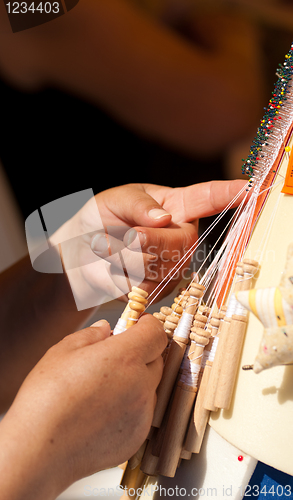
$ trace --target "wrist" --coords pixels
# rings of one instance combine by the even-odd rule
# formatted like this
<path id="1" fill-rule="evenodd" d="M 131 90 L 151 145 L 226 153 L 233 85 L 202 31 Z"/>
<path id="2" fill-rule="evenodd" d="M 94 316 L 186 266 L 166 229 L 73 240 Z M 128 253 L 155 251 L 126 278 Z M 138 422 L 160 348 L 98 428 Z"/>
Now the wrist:
<path id="1" fill-rule="evenodd" d="M 53 452 L 53 446 L 49 446 L 50 442 L 45 435 L 34 428 L 33 422 L 29 421 L 26 416 L 29 418 L 29 411 L 14 412 L 13 405 L 1 422 L 0 427 L 0 460 L 1 482 L 1 500 L 32 500 L 42 498 L 42 500 L 54 500 L 68 485 L 63 486 L 56 472 L 56 461 Z"/>

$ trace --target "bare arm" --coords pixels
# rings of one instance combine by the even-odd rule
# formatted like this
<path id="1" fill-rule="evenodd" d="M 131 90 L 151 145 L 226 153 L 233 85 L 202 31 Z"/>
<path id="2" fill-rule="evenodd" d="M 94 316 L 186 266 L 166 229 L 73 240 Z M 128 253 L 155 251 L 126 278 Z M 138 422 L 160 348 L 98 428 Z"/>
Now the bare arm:
<path id="1" fill-rule="evenodd" d="M 145 272 L 143 286 L 149 293 L 175 264 L 171 257 L 182 255 L 197 239 L 197 217 L 207 216 L 222 210 L 243 187 L 244 181 L 219 181 L 174 189 L 166 187 L 146 184 L 137 184 L 123 186 L 104 191 L 91 200 L 71 219 L 52 236 L 52 241 L 70 241 L 71 234 L 84 234 L 73 247 L 70 243 L 69 253 L 74 255 L 75 262 L 74 275 L 69 275 L 70 285 L 66 274 L 45 274 L 34 271 L 27 257 L 0 275 L 0 295 L 1 299 L 0 320 L 0 412 L 7 409 L 24 379 L 46 350 L 66 335 L 78 329 L 92 313 L 94 309 L 88 306 L 103 302 L 95 302 L 97 297 L 106 292 L 114 297 L 122 296 L 124 292 L 115 272 L 115 266 L 112 274 L 112 264 L 100 258 L 93 262 L 94 253 L 91 246 L 91 238 L 96 230 L 95 212 L 92 207 L 97 203 L 104 227 L 124 226 L 126 231 L 131 227 L 136 227 L 141 239 L 141 249 L 144 260 Z M 131 276 L 136 276 L 136 261 L 139 254 L 129 246 L 123 256 L 129 260 L 128 272 Z M 73 296 L 72 289 L 75 297 L 80 296 L 85 307 L 78 311 Z M 159 209 L 159 218 L 152 218 L 154 208 L 156 217 Z M 177 282 L 171 281 L 170 286 L 175 286 Z M 157 257 L 153 262 L 153 252 Z M 88 263 L 89 258 L 92 265 L 83 265 Z M 162 250 L 165 256 L 161 261 Z M 63 254 L 63 263 L 67 261 Z"/>
<path id="2" fill-rule="evenodd" d="M 48 349 L 68 334 L 78 329 L 92 313 L 93 310 L 77 311 L 71 290 L 65 274 L 42 274 L 33 270 L 29 257 L 25 257 L 15 265 L 3 272 L 0 276 L 0 291 L 1 301 L 0 314 L 1 336 L 0 363 L 1 367 L 0 386 L 0 412 L 5 411 L 11 403 L 20 385 L 28 373 Z"/>
<path id="3" fill-rule="evenodd" d="M 104 321 L 68 336 L 51 348 L 28 375 L 9 410 L 0 424 L 0 444 L 1 500 L 53 500 L 66 488 L 76 480 L 105 468 L 113 467 L 126 460 L 135 453 L 148 434 L 151 424 L 155 402 L 155 392 L 161 378 L 163 365 L 161 354 L 167 343 L 166 335 L 158 320 L 146 314 L 137 325 L 120 335 L 110 337 L 110 325 Z"/>

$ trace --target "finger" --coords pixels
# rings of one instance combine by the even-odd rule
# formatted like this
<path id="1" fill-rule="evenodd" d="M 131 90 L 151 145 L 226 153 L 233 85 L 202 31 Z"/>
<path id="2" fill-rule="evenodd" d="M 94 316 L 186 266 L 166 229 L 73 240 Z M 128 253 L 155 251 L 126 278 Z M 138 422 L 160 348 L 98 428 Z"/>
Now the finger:
<path id="1" fill-rule="evenodd" d="M 106 206 L 118 219 L 123 221 L 131 226 L 164 227 L 170 223 L 172 215 L 165 210 L 153 197 L 146 193 L 144 185 L 139 184 L 131 184 L 105 191 L 102 195 Z M 119 189 L 119 193 L 115 197 L 115 190 Z"/>
<path id="2" fill-rule="evenodd" d="M 155 389 L 157 388 L 159 384 L 162 377 L 164 364 L 162 356 L 159 356 L 158 358 L 150 363 L 147 364 L 148 371 L 149 375 L 149 379 L 151 386 Z"/>
<path id="3" fill-rule="evenodd" d="M 135 229 L 131 229 L 129 232 L 130 235 L 123 239 L 131 242 L 130 249 L 125 244 L 122 240 L 115 238 L 108 234 L 98 234 L 93 237 L 91 244 L 91 249 L 94 254 L 104 259 L 119 270 L 123 271 L 124 268 L 128 274 L 141 277 L 143 280 L 144 274 L 143 268 L 147 265 L 148 261 L 154 259 L 153 255 L 142 254 L 142 248 L 140 242 L 140 238 L 141 238 L 144 243 L 143 233 L 140 233 L 140 237 Z"/>
<path id="4" fill-rule="evenodd" d="M 136 324 L 121 334 L 110 338 L 109 341 L 115 341 L 121 344 L 121 348 L 126 349 L 133 354 L 134 359 L 143 361 L 141 362 L 148 364 L 154 361 L 159 357 L 160 357 L 167 344 L 167 336 L 160 322 L 151 315 L 147 314 L 142 316 Z"/>
<path id="5" fill-rule="evenodd" d="M 93 236 L 90 245 L 93 253 L 102 258 L 108 258 L 116 254 L 124 249 L 125 245 L 122 241 L 106 233 L 98 233 Z"/>
<path id="6" fill-rule="evenodd" d="M 73 349 L 79 349 L 99 342 L 104 340 L 109 337 L 111 333 L 111 329 L 109 323 L 103 319 L 96 322 L 91 326 L 67 336 L 60 342 L 64 345 Z"/>
<path id="7" fill-rule="evenodd" d="M 145 279 L 160 282 L 187 253 L 196 242 L 198 237 L 197 226 L 197 222 L 193 224 L 172 225 L 167 228 L 136 228 L 139 234 L 143 233 L 142 246 L 143 255 L 148 255 L 148 259 L 144 258 L 145 268 Z M 131 243 L 129 248 L 131 248 Z"/>
<path id="8" fill-rule="evenodd" d="M 234 202 L 231 206 L 231 208 L 239 205 L 247 193 L 245 189 L 248 181 L 240 180 L 234 180 L 230 181 L 214 181 L 192 185 L 182 188 L 177 188 L 173 190 L 171 195 L 164 205 L 166 210 L 170 210 L 172 205 L 172 221 L 177 224 L 181 222 L 190 222 L 198 218 L 210 216 L 220 212 L 242 191 L 242 193 Z"/>
<path id="9" fill-rule="evenodd" d="M 170 273 L 171 288 L 184 276 L 185 278 L 188 270 L 191 257 L 188 252 L 192 246 L 197 240 L 197 224 L 183 224 L 180 226 L 173 225 L 167 228 L 139 228 L 138 234 L 143 234 L 143 244 L 144 253 L 128 250 L 126 247 L 120 255 L 124 259 L 119 261 L 118 255 L 111 257 L 112 264 L 109 271 L 109 277 L 121 291 L 125 294 L 129 292 L 132 286 L 140 286 L 142 281 L 146 290 L 149 294 L 154 288 L 154 284 L 162 281 Z M 132 243 L 128 246 L 132 249 Z M 178 270 L 177 264 L 181 264 Z"/>

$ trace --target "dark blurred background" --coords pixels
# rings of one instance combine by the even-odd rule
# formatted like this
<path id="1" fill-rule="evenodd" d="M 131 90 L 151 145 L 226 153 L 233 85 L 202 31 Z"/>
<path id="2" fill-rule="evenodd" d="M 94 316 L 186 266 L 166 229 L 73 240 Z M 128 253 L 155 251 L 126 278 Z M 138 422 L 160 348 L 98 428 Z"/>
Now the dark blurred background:
<path id="1" fill-rule="evenodd" d="M 167 185 L 173 187 L 217 179 L 241 177 L 240 148 L 231 154 L 232 159 L 236 158 L 231 168 L 230 152 L 225 148 L 212 157 L 206 158 L 181 151 L 170 144 L 163 144 L 159 141 L 147 139 L 141 134 L 125 125 L 104 109 L 51 86 L 39 92 L 25 92 L 8 80 L 3 72 L 0 84 L 1 106 L 1 125 L 0 158 L 10 183 L 22 215 L 25 218 L 37 208 L 62 196 L 91 187 L 96 193 L 111 187 L 131 182 L 144 182 Z M 260 108 L 266 104 L 276 78 L 275 70 L 279 62 L 283 62 L 284 54 L 289 50 L 293 35 L 293 29 L 283 20 L 284 16 L 279 19 L 266 13 L 266 5 L 261 2 L 238 2 L 251 10 L 251 18 L 259 33 L 257 49 L 260 55 L 264 91 L 261 99 Z M 169 15 L 162 16 L 161 23 L 168 23 L 174 31 L 184 37 L 191 39 L 186 23 L 180 14 L 176 23 L 176 1 L 172 0 Z M 158 17 L 158 13 L 154 6 L 155 2 L 145 0 L 141 5 L 147 11 L 146 15 Z M 287 2 L 270 2 L 280 13 Z M 244 137 L 243 140 L 247 147 L 249 138 Z M 228 2 L 223 2 L 225 9 L 229 6 Z M 255 131 L 261 117 L 255 123 Z M 200 40 L 193 40 L 194 43 L 200 44 Z M 254 75 L 251 75 L 252 86 Z"/>

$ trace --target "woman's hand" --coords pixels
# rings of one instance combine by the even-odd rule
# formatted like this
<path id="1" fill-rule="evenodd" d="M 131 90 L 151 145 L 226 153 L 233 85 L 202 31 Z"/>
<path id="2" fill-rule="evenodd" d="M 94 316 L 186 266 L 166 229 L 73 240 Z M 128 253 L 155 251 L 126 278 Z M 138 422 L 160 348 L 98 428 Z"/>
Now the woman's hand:
<path id="1" fill-rule="evenodd" d="M 152 316 L 144 315 L 135 326 L 117 336 L 110 336 L 110 325 L 104 320 L 90 327 L 70 335 L 48 350 L 24 381 L 12 405 L 0 425 L 0 469 L 2 473 L 1 498 L 12 500 L 52 499 L 72 483 L 80 478 L 125 461 L 136 452 L 146 437 L 150 428 L 156 399 L 156 389 L 161 378 L 163 365 L 161 354 L 167 343 L 166 335 L 160 323 Z"/>
<path id="2" fill-rule="evenodd" d="M 245 181 L 214 181 L 175 189 L 167 187 L 148 184 L 131 184 L 110 189 L 100 193 L 93 198 L 67 223 L 58 230 L 52 238 L 52 243 L 62 242 L 62 258 L 78 308 L 85 309 L 124 295 L 129 292 L 130 286 L 140 286 L 150 293 L 155 287 L 161 281 L 197 240 L 198 219 L 221 211 L 245 185 Z M 189 267 L 189 259 L 182 270 L 170 284 L 168 291 L 180 281 L 182 274 Z M 244 196 L 240 196 L 233 206 L 237 205 Z"/>

